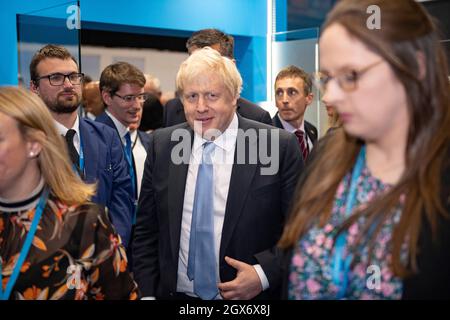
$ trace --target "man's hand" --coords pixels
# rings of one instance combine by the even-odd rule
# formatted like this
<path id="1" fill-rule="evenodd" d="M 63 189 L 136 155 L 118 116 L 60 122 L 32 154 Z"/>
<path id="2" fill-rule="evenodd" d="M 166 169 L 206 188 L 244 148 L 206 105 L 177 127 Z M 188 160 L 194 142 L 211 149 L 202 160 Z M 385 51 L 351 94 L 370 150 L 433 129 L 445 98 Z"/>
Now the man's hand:
<path id="1" fill-rule="evenodd" d="M 219 283 L 218 286 L 222 297 L 227 300 L 248 300 L 253 298 L 259 294 L 262 290 L 262 286 L 261 281 L 254 267 L 253 266 L 237 260 L 233 259 L 229 257 L 225 257 L 225 261 L 231 266 L 237 270 L 237 275 L 235 279 L 231 281 L 223 283 Z"/>

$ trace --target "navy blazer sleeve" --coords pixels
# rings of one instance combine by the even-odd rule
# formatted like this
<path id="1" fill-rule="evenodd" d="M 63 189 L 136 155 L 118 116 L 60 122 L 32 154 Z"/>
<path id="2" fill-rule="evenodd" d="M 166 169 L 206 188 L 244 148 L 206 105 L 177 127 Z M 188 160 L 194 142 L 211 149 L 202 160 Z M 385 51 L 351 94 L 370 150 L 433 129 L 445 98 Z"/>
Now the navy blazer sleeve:
<path id="1" fill-rule="evenodd" d="M 158 247 L 159 232 L 158 227 L 159 226 L 157 214 L 152 180 L 152 176 L 154 164 L 154 134 L 150 134 L 149 148 L 148 148 L 143 177 L 139 202 L 136 227 L 133 242 L 133 267 L 134 277 L 140 288 L 143 297 L 156 296 L 156 289 L 159 278 Z"/>
<path id="2" fill-rule="evenodd" d="M 128 170 L 128 166 L 124 156 L 121 142 L 119 138 L 116 134 L 113 134 L 111 140 L 111 161 L 113 176 L 112 192 L 108 207 L 111 220 L 117 231 L 120 235 L 125 246 L 128 247 L 131 235 L 132 219 L 134 208 L 134 204 L 131 198 L 132 191 L 131 180 Z"/>

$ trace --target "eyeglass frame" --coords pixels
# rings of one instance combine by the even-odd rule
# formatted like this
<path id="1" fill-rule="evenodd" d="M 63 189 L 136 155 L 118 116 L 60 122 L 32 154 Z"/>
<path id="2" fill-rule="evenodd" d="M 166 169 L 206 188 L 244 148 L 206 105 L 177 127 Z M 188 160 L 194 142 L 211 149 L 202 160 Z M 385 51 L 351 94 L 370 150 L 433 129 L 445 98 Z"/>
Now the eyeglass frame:
<path id="1" fill-rule="evenodd" d="M 77 72 L 73 72 L 68 74 L 65 74 L 57 72 L 58 73 L 53 73 L 48 75 L 39 77 L 33 80 L 33 82 L 37 83 L 40 81 L 39 80 L 47 78 L 49 81 L 50 85 L 55 86 L 60 86 L 64 84 L 66 79 L 67 78 L 72 85 L 81 85 L 84 79 L 84 73 Z M 64 77 L 62 83 L 60 84 L 53 84 L 51 78 L 52 76 L 56 76 L 54 75 L 59 75 Z M 80 78 L 80 82 L 78 83 L 74 83 L 70 80 L 70 76 L 72 76 L 73 75 L 77 75 L 81 76 Z"/>
<path id="2" fill-rule="evenodd" d="M 137 102 L 145 102 L 147 99 L 149 95 L 146 93 L 145 92 L 140 94 L 134 95 L 128 95 L 122 96 L 118 94 L 115 92 L 110 92 L 111 96 L 116 96 L 120 98 L 126 103 L 131 103 L 133 102 L 140 97 L 142 97 L 142 101 L 137 100 L 139 101 Z M 133 97 L 133 100 L 127 101 L 127 97 Z"/>
<path id="3" fill-rule="evenodd" d="M 339 75 L 333 76 L 326 76 L 327 80 L 325 82 L 318 77 L 325 74 L 320 72 L 314 74 L 314 81 L 316 85 L 321 92 L 326 92 L 327 86 L 331 80 L 336 79 L 339 86 L 343 91 L 347 92 L 351 92 L 356 90 L 358 86 L 357 87 L 358 82 L 365 73 L 376 66 L 385 61 L 383 60 L 379 60 L 371 64 L 358 70 L 350 70 L 354 79 L 350 81 L 342 79 L 350 74 L 347 71 Z M 352 87 L 346 86 L 344 83 L 347 81 L 352 83 Z"/>

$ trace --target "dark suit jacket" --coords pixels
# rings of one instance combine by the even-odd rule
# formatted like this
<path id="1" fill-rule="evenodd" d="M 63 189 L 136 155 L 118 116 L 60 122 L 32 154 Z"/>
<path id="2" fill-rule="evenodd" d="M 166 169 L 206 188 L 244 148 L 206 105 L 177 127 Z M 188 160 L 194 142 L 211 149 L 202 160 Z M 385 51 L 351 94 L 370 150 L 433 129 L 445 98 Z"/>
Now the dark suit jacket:
<path id="1" fill-rule="evenodd" d="M 262 175 L 260 170 L 263 166 L 258 158 L 257 164 L 236 164 L 237 151 L 232 170 L 221 240 L 219 257 L 220 269 L 220 278 L 222 282 L 230 281 L 236 277 L 236 270 L 224 262 L 224 257 L 229 256 L 249 264 L 260 264 L 269 281 L 270 289 L 260 294 L 258 298 L 270 298 L 279 297 L 279 286 L 280 274 L 275 257 L 268 249 L 274 246 L 280 237 L 285 219 L 299 174 L 302 170 L 303 163 L 299 155 L 300 149 L 294 134 L 238 116 L 240 129 L 269 129 L 279 132 L 279 145 L 273 147 L 279 152 L 279 169 L 275 175 Z M 189 164 L 176 164 L 171 161 L 171 151 L 180 141 L 171 141 L 171 133 L 178 129 L 184 129 L 192 147 L 193 133 L 187 122 L 176 126 L 156 130 L 152 133 L 149 154 L 146 161 L 140 198 L 138 216 L 133 246 L 134 274 L 143 296 L 156 296 L 157 298 L 170 299 L 176 291 L 180 236 L 186 180 Z M 250 140 L 245 138 L 245 149 L 248 156 Z M 189 159 L 190 151 L 185 156 Z M 269 137 L 274 133 L 269 131 Z M 258 144 L 253 142 L 252 147 Z"/>
<path id="2" fill-rule="evenodd" d="M 259 106 L 243 98 L 239 98 L 237 102 L 237 113 L 245 118 L 272 125 L 272 121 L 269 113 Z M 179 98 L 175 98 L 168 101 L 164 107 L 163 122 L 164 127 L 167 127 L 182 123 L 186 121 L 183 104 Z"/>
<path id="3" fill-rule="evenodd" d="M 318 137 L 318 133 L 316 127 L 307 121 L 306 120 L 304 121 L 305 131 L 309 139 L 312 141 L 313 145 L 316 143 Z M 272 122 L 274 126 L 279 128 L 284 129 L 284 128 L 278 116 L 278 111 L 277 114 L 272 118 Z"/>
<path id="4" fill-rule="evenodd" d="M 146 151 L 148 152 L 148 149 L 150 145 L 150 135 L 144 131 L 138 130 L 137 132 L 138 136 Z"/>
<path id="5" fill-rule="evenodd" d="M 97 182 L 97 192 L 92 201 L 99 204 L 105 205 L 109 210 L 109 216 L 114 226 L 121 237 L 126 247 L 128 244 L 131 232 L 131 222 L 133 203 L 130 196 L 131 192 L 131 181 L 128 171 L 128 166 L 124 157 L 120 140 L 112 129 L 104 125 L 85 118 L 80 118 L 80 131 L 83 143 L 83 149 L 85 160 L 85 181 L 89 183 L 93 183 Z"/>

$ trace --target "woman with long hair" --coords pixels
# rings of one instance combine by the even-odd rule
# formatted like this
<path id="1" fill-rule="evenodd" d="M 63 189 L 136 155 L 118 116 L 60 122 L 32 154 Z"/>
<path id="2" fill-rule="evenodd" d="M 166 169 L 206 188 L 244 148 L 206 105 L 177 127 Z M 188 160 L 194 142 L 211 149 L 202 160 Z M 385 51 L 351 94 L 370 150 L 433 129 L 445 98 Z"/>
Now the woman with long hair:
<path id="1" fill-rule="evenodd" d="M 318 79 L 324 93 L 324 101 L 336 108 L 344 127 L 331 131 L 319 145 L 306 173 L 300 180 L 291 214 L 279 243 L 285 254 L 286 272 L 284 293 L 291 299 L 367 299 L 450 298 L 450 190 L 450 119 L 449 88 L 447 63 L 435 24 L 422 6 L 412 0 L 341 0 L 328 15 L 319 41 L 321 70 Z M 378 12 L 373 17 L 366 12 Z"/>
<path id="2" fill-rule="evenodd" d="M 67 156 L 68 152 L 62 137 L 58 134 L 49 111 L 38 96 L 26 90 L 12 87 L 1 87 L 0 92 L 0 277 L 1 282 L 0 300 L 17 299 L 43 300 L 74 299 L 78 300 L 91 299 L 136 299 L 138 295 L 137 287 L 127 270 L 126 254 L 119 237 L 113 228 L 104 209 L 88 201 L 95 192 L 95 185 L 84 184 L 73 169 Z"/>

